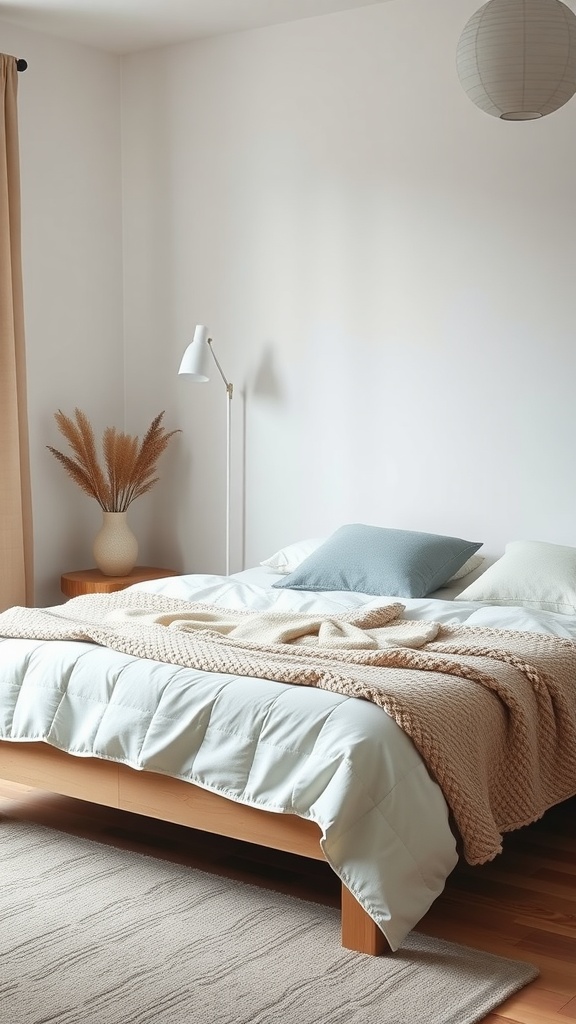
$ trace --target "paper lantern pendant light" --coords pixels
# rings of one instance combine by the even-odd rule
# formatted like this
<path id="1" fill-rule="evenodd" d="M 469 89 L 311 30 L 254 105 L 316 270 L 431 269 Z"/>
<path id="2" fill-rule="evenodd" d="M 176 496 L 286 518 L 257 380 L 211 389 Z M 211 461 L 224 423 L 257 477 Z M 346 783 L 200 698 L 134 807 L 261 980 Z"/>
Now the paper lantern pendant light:
<path id="1" fill-rule="evenodd" d="M 576 93 L 576 16 L 561 0 L 489 0 L 466 24 L 457 48 L 457 69 L 461 84 L 471 100 L 483 111 L 506 120 L 529 120 L 547 115 L 565 104 Z"/>

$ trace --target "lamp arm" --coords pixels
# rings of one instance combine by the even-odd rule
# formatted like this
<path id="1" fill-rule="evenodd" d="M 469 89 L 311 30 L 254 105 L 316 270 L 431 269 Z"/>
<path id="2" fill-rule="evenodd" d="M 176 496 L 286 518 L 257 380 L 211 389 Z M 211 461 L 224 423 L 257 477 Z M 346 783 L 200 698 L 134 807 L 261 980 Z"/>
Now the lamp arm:
<path id="1" fill-rule="evenodd" d="M 212 346 L 212 339 L 208 337 L 207 341 L 210 351 L 222 379 L 225 384 L 227 391 L 229 399 L 232 399 L 233 393 L 233 384 L 228 381 L 217 358 Z"/>

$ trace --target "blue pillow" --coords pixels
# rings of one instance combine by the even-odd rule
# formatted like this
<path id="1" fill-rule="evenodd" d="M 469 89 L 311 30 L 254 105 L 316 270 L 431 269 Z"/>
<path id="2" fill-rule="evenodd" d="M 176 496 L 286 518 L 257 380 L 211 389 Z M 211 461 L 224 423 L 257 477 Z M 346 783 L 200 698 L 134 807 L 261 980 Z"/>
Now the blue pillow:
<path id="1" fill-rule="evenodd" d="M 481 547 L 481 543 L 471 542 L 462 539 L 413 531 L 383 528 L 359 524 L 350 524 L 341 527 L 303 561 L 296 570 L 274 584 L 274 588 L 313 591 L 352 591 L 377 596 L 394 596 L 412 598 L 424 597 L 439 588 Z"/>

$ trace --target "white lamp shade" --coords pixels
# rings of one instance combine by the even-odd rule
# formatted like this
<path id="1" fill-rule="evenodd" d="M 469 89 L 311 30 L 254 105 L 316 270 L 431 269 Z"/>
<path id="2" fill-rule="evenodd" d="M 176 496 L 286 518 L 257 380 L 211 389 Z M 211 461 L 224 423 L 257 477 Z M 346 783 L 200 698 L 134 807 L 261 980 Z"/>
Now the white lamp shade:
<path id="1" fill-rule="evenodd" d="M 576 93 L 576 15 L 559 0 L 490 0 L 467 22 L 458 44 L 456 61 L 460 81 L 469 98 L 483 111 L 505 120 L 526 120 L 542 117 L 564 105 Z"/>
<path id="2" fill-rule="evenodd" d="M 193 340 L 184 352 L 178 373 L 188 375 L 196 382 L 207 382 L 210 378 L 210 369 L 213 364 L 210 348 L 208 343 L 209 333 L 208 328 L 203 325 L 196 325 Z"/>

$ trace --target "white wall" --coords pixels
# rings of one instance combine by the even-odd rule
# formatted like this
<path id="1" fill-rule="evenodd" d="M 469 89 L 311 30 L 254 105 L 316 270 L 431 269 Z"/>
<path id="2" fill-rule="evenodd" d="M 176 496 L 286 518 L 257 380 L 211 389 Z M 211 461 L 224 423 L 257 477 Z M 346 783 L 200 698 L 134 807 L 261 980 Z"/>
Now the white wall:
<path id="1" fill-rule="evenodd" d="M 69 451 L 52 418 L 58 408 L 71 415 L 77 405 L 89 415 L 98 434 L 108 422 L 123 426 L 124 402 L 120 140 L 120 60 L 116 57 L 0 22 L 0 49 L 28 60 L 28 69 L 19 76 L 19 122 L 22 199 L 23 264 L 35 556 L 36 600 L 40 605 L 62 600 L 59 584 L 62 571 L 92 565 L 91 542 L 102 518 L 97 504 L 78 490 L 46 449 L 47 444 Z"/>
<path id="2" fill-rule="evenodd" d="M 170 475 L 155 492 L 163 541 L 177 565 L 190 571 L 223 571 L 226 395 L 219 379 L 200 387 L 175 374 L 196 322 L 209 324 L 225 370 L 234 382 L 234 568 L 254 563 L 282 544 L 354 521 L 451 533 L 484 541 L 487 553 L 499 553 L 508 540 L 524 537 L 576 544 L 576 476 L 572 470 L 576 432 L 574 294 L 576 255 L 576 101 L 539 122 L 504 123 L 479 111 L 462 92 L 455 70 L 455 44 L 477 0 L 401 0 L 350 12 L 134 55 L 123 61 L 126 355 L 140 364 L 137 376 L 127 381 L 127 421 L 170 405 L 170 424 L 183 427 Z M 245 552 L 240 512 L 245 495 Z"/>
<path id="3" fill-rule="evenodd" d="M 573 276 L 576 263 L 576 100 L 538 123 L 501 123 L 476 109 L 460 89 L 453 60 L 458 37 L 477 0 L 392 0 L 380 6 L 133 55 L 124 60 L 0 23 L 2 50 L 26 57 L 30 67 L 19 79 L 28 363 L 38 602 L 57 600 L 60 572 L 92 564 L 91 543 L 100 519 L 96 503 L 79 493 L 44 448 L 59 441 L 52 412 L 84 407 L 98 430 L 112 422 L 139 434 L 162 408 L 166 426 L 184 430 L 160 462 L 160 484 L 132 506 L 131 521 L 141 545 L 141 561 L 191 571 L 224 570 L 225 392 L 219 379 L 200 387 L 176 375 L 179 360 L 197 322 L 208 323 L 225 370 L 234 382 L 234 568 L 254 563 L 282 544 L 354 521 L 452 533 L 485 542 L 487 553 L 498 553 L 509 539 L 527 537 L 576 544 L 573 438 L 576 434 Z"/>

